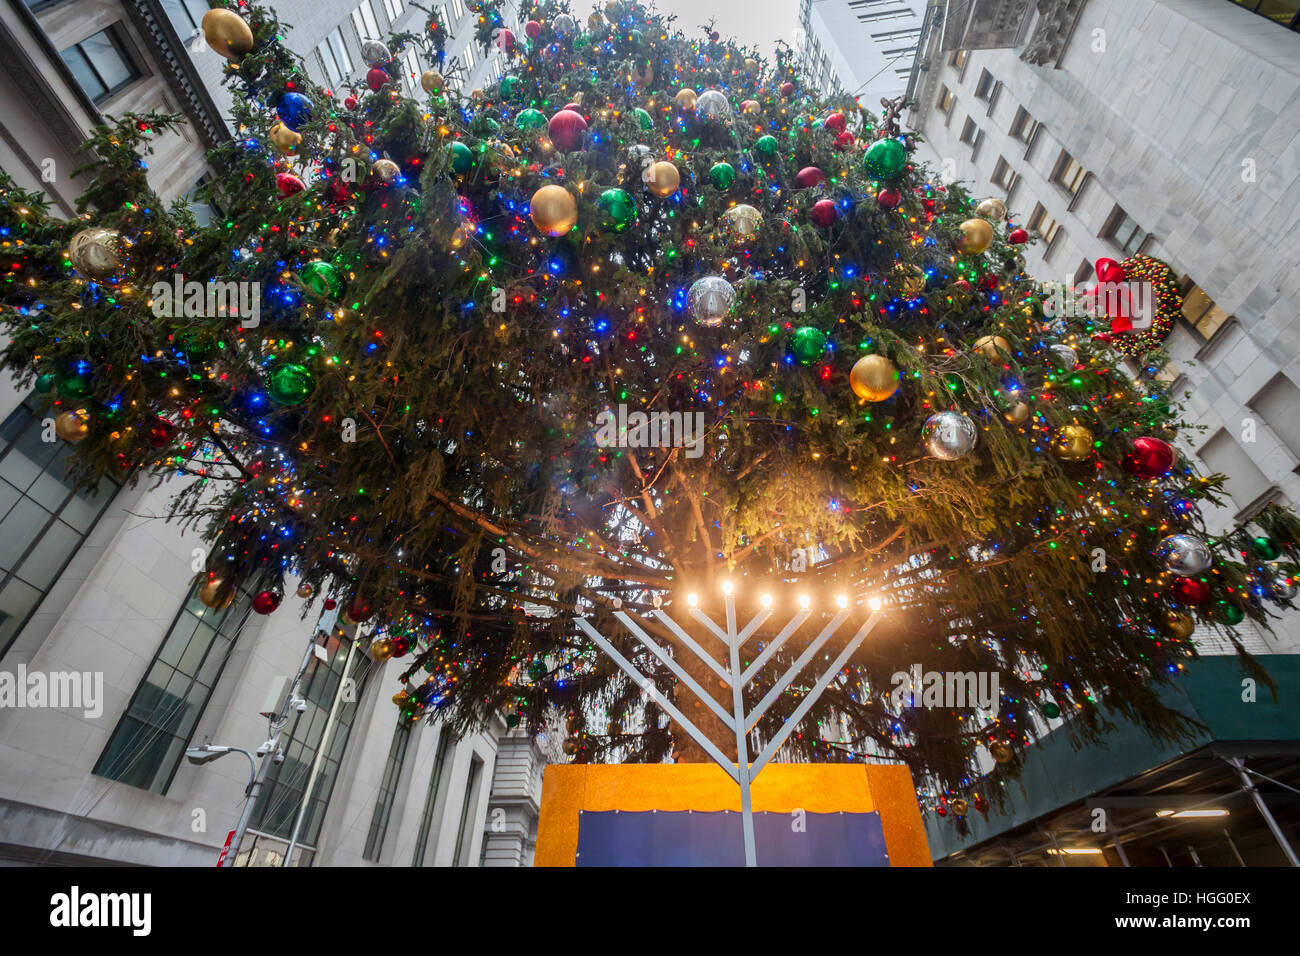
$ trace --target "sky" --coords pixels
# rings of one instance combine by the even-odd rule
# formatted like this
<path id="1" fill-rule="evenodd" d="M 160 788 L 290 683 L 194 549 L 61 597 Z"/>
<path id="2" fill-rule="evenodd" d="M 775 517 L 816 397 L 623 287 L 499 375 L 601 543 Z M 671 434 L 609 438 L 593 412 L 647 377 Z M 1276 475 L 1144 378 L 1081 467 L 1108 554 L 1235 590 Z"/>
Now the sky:
<path id="1" fill-rule="evenodd" d="M 724 36 L 731 36 L 743 44 L 757 45 L 762 53 L 770 57 L 776 40 L 781 38 L 794 47 L 799 7 L 799 0 L 654 0 L 655 8 L 666 14 L 677 14 L 675 25 L 689 37 L 698 33 L 698 27 L 708 23 L 711 18 L 715 20 L 715 29 Z M 573 10 L 585 9 L 584 4 L 579 0 L 570 4 Z"/>

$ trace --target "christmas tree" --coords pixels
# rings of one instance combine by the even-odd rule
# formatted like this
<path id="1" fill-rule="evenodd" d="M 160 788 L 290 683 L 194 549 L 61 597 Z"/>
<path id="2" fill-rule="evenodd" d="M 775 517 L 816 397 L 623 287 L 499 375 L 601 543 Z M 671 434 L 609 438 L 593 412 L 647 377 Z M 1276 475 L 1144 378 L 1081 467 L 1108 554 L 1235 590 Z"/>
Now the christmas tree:
<path id="1" fill-rule="evenodd" d="M 1223 537 L 1207 536 L 1198 509 L 1216 501 L 1222 477 L 1199 478 L 1172 448 L 1179 410 L 1157 377 L 1159 335 L 1101 326 L 1107 316 L 1049 317 L 1004 205 L 937 182 L 913 156 L 914 137 L 843 96 L 824 99 L 804 84 L 788 48 L 769 58 L 626 0 L 614 0 L 584 19 L 558 0 L 523 5 L 517 37 L 490 0 L 479 3 L 476 43 L 504 54 L 511 68 L 487 89 L 466 91 L 441 72 L 447 30 L 430 12 L 425 31 L 366 43 L 366 88 L 327 91 L 311 81 L 269 5 L 217 1 L 203 23 L 208 42 L 227 59 L 239 136 L 213 153 L 208 198 L 221 214 L 207 227 L 149 192 L 147 146 L 177 118 L 127 115 L 95 133 L 80 221 L 51 219 L 41 198 L 0 179 L 5 366 L 43 394 L 87 484 L 106 472 L 166 483 L 173 515 L 211 542 L 202 600 L 220 607 L 240 583 L 255 585 L 259 613 L 273 613 L 292 579 L 301 598 L 338 603 L 353 621 L 377 628 L 371 654 L 410 658 L 396 700 L 412 716 L 435 711 L 462 728 L 502 711 L 536 732 L 555 711 L 567 716 L 566 752 L 578 760 L 705 760 L 703 753 L 581 634 L 573 618 L 588 615 L 731 755 L 736 742 L 611 616 L 695 599 L 712 608 L 729 582 L 743 608 L 770 592 L 777 607 L 883 604 L 883 622 L 835 680 L 786 749 L 787 760 L 904 760 L 956 809 L 997 797 L 996 776 L 1014 773 L 1039 715 L 1086 741 L 1106 729 L 1104 705 L 1166 740 L 1189 729 L 1155 691 L 1193 655 L 1192 628 L 1266 621 L 1295 594 L 1300 524 L 1276 507 Z M 1001 699 L 988 709 L 898 705 L 896 673 L 997 673 Z M 1177 307 L 1165 265 L 1138 256 L 1114 268 L 1155 282 L 1163 324 Z M 753 731 L 768 740 L 807 689 L 796 681 Z M 691 654 L 681 664 L 710 691 L 718 684 Z M 1136 377 L 1124 371 L 1120 352 L 1149 356 Z M 808 645 L 804 638 L 775 655 L 787 665 Z M 418 79 L 404 74 L 407 50 L 426 68 Z M 760 676 L 745 693 L 760 698 L 773 682 Z"/>

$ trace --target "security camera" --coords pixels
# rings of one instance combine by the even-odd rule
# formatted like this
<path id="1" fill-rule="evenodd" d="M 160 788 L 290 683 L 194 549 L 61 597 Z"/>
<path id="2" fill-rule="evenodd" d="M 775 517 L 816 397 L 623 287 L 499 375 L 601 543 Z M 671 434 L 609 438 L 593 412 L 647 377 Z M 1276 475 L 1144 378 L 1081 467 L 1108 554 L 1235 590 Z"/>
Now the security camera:
<path id="1" fill-rule="evenodd" d="M 304 713 L 307 709 L 308 703 L 305 699 L 299 698 L 293 702 L 294 709 L 299 713 Z"/>
<path id="2" fill-rule="evenodd" d="M 283 763 L 285 759 L 285 755 L 283 751 L 277 751 L 272 759 L 274 764 L 279 765 Z"/>

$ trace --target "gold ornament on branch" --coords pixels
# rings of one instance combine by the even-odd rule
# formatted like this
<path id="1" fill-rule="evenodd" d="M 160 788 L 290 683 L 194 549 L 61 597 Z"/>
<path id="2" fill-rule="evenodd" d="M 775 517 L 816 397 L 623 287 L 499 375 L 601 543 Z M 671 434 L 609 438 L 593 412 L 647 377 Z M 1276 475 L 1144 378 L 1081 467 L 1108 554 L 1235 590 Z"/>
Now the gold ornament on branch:
<path id="1" fill-rule="evenodd" d="M 671 161 L 657 161 L 647 168 L 643 175 L 646 185 L 653 194 L 660 197 L 668 197 L 677 191 L 680 186 L 680 174 L 677 168 Z"/>
<path id="2" fill-rule="evenodd" d="M 111 229 L 95 227 L 82 230 L 74 235 L 69 244 L 69 259 L 74 267 L 83 274 L 95 277 L 103 277 L 118 272 L 122 266 L 121 238 L 119 233 Z"/>
<path id="3" fill-rule="evenodd" d="M 754 207 L 747 204 L 739 204 L 730 208 L 723 214 L 723 218 L 730 230 L 737 238 L 746 239 L 757 235 L 762 223 L 762 214 Z"/>
<path id="4" fill-rule="evenodd" d="M 540 188 L 534 193 L 530 202 L 530 215 L 537 228 L 549 236 L 558 237 L 567 234 L 577 222 L 578 212 L 576 203 L 572 195 L 563 187 L 556 185 L 548 185 Z"/>
<path id="5" fill-rule="evenodd" d="M 1057 433 L 1052 440 L 1052 448 L 1059 458 L 1065 461 L 1074 462 L 1083 460 L 1089 457 L 1093 450 L 1094 436 L 1087 427 L 1075 424 L 1063 426 Z"/>
<path id="6" fill-rule="evenodd" d="M 977 340 L 974 344 L 973 348 L 990 361 L 997 362 L 1003 361 L 1004 356 L 1010 354 L 1010 345 L 1003 337 L 992 335 L 986 335 Z"/>
<path id="7" fill-rule="evenodd" d="M 277 122 L 270 129 L 268 134 L 273 144 L 286 154 L 292 154 L 296 152 L 302 141 L 302 135 L 290 129 L 282 123 Z"/>
<path id="8" fill-rule="evenodd" d="M 206 607 L 219 611 L 223 610 L 231 604 L 235 595 L 235 587 L 232 583 L 221 577 L 209 576 L 200 588 L 198 594 L 200 600 Z"/>
<path id="9" fill-rule="evenodd" d="M 992 226 L 986 219 L 977 218 L 964 221 L 960 227 L 963 237 L 961 243 L 961 250 L 964 254 L 973 255 L 978 255 L 984 252 L 992 242 L 994 234 Z"/>
<path id="10" fill-rule="evenodd" d="M 203 15 L 201 25 L 205 40 L 214 51 L 228 59 L 234 61 L 251 52 L 254 46 L 254 39 L 250 26 L 233 10 L 213 8 Z"/>
<path id="11" fill-rule="evenodd" d="M 901 283 L 904 294 L 908 298 L 915 298 L 925 290 L 926 278 L 924 271 L 919 267 L 913 264 L 899 263 L 892 270 L 895 280 Z"/>
<path id="12" fill-rule="evenodd" d="M 1031 409 L 1025 402 L 1017 402 L 1003 413 L 1004 419 L 1008 422 L 1014 424 L 1020 424 L 1026 421 L 1029 417 Z"/>
<path id="13" fill-rule="evenodd" d="M 444 87 L 445 82 L 444 78 L 439 72 L 432 70 L 428 70 L 423 73 L 421 77 L 421 86 L 423 90 L 429 93 L 441 93 Z"/>
<path id="14" fill-rule="evenodd" d="M 1005 220 L 1007 215 L 1007 207 L 1001 199 L 989 198 L 978 204 L 975 210 L 975 215 L 990 222 L 1000 222 Z"/>
<path id="15" fill-rule="evenodd" d="M 682 88 L 675 96 L 675 102 L 678 107 L 683 110 L 693 110 L 697 100 L 697 94 L 693 89 L 687 88 Z"/>
<path id="16" fill-rule="evenodd" d="M 1185 639 L 1191 636 L 1195 628 L 1195 621 L 1190 615 L 1183 613 L 1170 612 L 1166 619 L 1166 627 L 1170 634 L 1177 639 Z"/>
<path id="17" fill-rule="evenodd" d="M 885 401 L 896 393 L 900 384 L 899 371 L 896 365 L 884 355 L 868 355 L 858 360 L 850 371 L 850 385 L 854 393 L 861 399 L 872 402 Z"/>
<path id="18" fill-rule="evenodd" d="M 55 420 L 55 431 L 58 437 L 72 444 L 78 443 L 86 438 L 89 432 L 89 416 L 87 410 L 83 408 L 72 411 L 66 411 L 57 416 Z"/>

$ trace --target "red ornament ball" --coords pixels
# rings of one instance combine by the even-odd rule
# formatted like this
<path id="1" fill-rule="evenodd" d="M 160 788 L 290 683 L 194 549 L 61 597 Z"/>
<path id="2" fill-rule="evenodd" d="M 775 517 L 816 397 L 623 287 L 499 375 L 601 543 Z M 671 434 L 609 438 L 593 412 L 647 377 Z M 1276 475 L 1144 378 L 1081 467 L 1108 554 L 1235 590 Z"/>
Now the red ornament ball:
<path id="1" fill-rule="evenodd" d="M 291 173 L 283 172 L 276 175 L 276 183 L 278 191 L 284 196 L 290 196 L 305 189 L 305 185 L 299 177 Z"/>
<path id="2" fill-rule="evenodd" d="M 794 94 L 795 88 L 792 82 L 786 81 L 780 88 L 780 92 L 783 97 L 789 98 Z"/>
<path id="3" fill-rule="evenodd" d="M 962 292 L 969 292 L 971 288 L 970 284 L 965 278 L 954 281 L 954 286 Z"/>
<path id="4" fill-rule="evenodd" d="M 399 658 L 404 656 L 410 651 L 410 641 L 408 636 L 404 635 L 396 635 L 391 638 L 392 648 L 392 658 Z"/>
<path id="5" fill-rule="evenodd" d="M 373 67 L 367 72 L 366 79 L 367 84 L 372 91 L 378 91 L 384 86 L 390 82 L 390 77 L 386 70 L 379 67 Z"/>
<path id="6" fill-rule="evenodd" d="M 1210 586 L 1197 578 L 1180 578 L 1171 586 L 1175 597 L 1180 602 L 1187 605 L 1196 606 L 1204 604 L 1210 598 Z"/>
<path id="7" fill-rule="evenodd" d="M 980 286 L 987 291 L 993 291 L 997 289 L 999 284 L 998 276 L 994 273 L 986 273 L 980 277 L 979 282 Z"/>
<path id="8" fill-rule="evenodd" d="M 838 133 L 846 130 L 846 119 L 842 112 L 836 112 L 829 115 L 824 122 L 825 127 Z"/>
<path id="9" fill-rule="evenodd" d="M 1139 478 L 1152 479 L 1166 474 L 1173 466 L 1176 456 L 1174 449 L 1167 443 L 1157 438 L 1145 436 L 1134 439 L 1132 451 L 1124 456 L 1121 463 L 1125 470 Z"/>
<path id="10" fill-rule="evenodd" d="M 363 622 L 373 615 L 373 611 L 366 599 L 357 596 L 351 603 L 347 609 L 347 616 L 353 621 L 359 623 Z"/>
<path id="11" fill-rule="evenodd" d="M 549 131 L 550 137 L 556 148 L 564 152 L 575 151 L 581 147 L 583 134 L 587 128 L 586 120 L 576 111 L 566 107 L 555 114 L 549 121 Z"/>
<path id="12" fill-rule="evenodd" d="M 149 445 L 156 449 L 166 447 L 172 440 L 177 430 L 176 424 L 158 416 L 148 427 L 146 437 Z"/>
<path id="13" fill-rule="evenodd" d="M 886 209 L 893 209 L 899 206 L 902 200 L 901 192 L 895 189 L 883 189 L 877 194 L 876 198 L 878 205 Z"/>
<path id="14" fill-rule="evenodd" d="M 272 613 L 279 607 L 282 600 L 282 595 L 276 591 L 268 589 L 257 592 L 252 601 L 252 607 L 255 612 L 262 615 L 268 615 Z"/>
<path id="15" fill-rule="evenodd" d="M 1008 240 L 1011 244 L 1022 244 L 1028 241 L 1029 235 L 1025 229 L 1021 228 L 1016 228 L 1009 233 Z"/>
<path id="16" fill-rule="evenodd" d="M 829 199 L 820 199 L 812 207 L 810 213 L 810 219 L 816 225 L 823 228 L 828 227 L 834 223 L 838 217 L 838 210 L 834 202 Z"/>
<path id="17" fill-rule="evenodd" d="M 835 141 L 835 147 L 840 150 L 848 149 L 855 141 L 854 136 L 851 132 L 846 130 L 837 134 Z"/>
<path id="18" fill-rule="evenodd" d="M 334 610 L 337 606 L 336 600 L 330 598 L 323 601 L 323 606 L 326 611 Z"/>
<path id="19" fill-rule="evenodd" d="M 349 95 L 343 99 L 343 104 L 346 110 L 355 110 L 359 104 L 359 100 L 353 95 Z"/>
<path id="20" fill-rule="evenodd" d="M 800 189 L 813 187 L 826 181 L 826 177 L 824 173 L 819 167 L 812 166 L 802 168 L 796 175 L 795 180 L 795 186 Z"/>
<path id="21" fill-rule="evenodd" d="M 528 20 L 525 25 L 525 34 L 531 39 L 536 39 L 540 36 L 541 28 L 540 23 L 535 20 Z"/>

